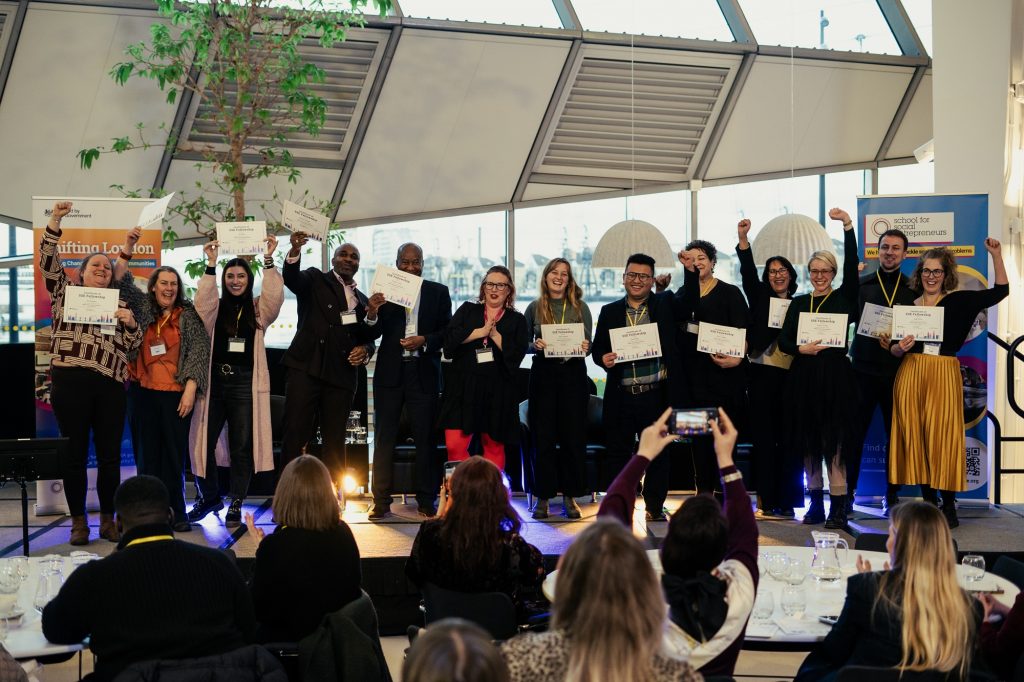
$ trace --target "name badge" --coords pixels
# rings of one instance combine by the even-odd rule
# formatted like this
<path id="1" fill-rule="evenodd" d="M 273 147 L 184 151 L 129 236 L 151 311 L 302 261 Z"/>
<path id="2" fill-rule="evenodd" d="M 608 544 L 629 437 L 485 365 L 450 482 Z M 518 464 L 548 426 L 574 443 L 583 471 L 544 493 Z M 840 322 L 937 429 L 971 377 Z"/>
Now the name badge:
<path id="1" fill-rule="evenodd" d="M 487 363 L 493 362 L 494 358 L 493 349 L 489 348 L 482 348 L 476 350 L 476 359 L 478 364 Z"/>
<path id="2" fill-rule="evenodd" d="M 924 343 L 923 353 L 926 355 L 936 356 L 940 355 L 940 345 L 932 343 Z"/>
<path id="3" fill-rule="evenodd" d="M 349 325 L 358 323 L 358 319 L 355 311 L 345 311 L 340 313 L 340 319 L 342 325 Z"/>
<path id="4" fill-rule="evenodd" d="M 237 353 L 244 353 L 246 348 L 246 338 L 232 337 L 228 341 L 228 352 Z"/>
<path id="5" fill-rule="evenodd" d="M 699 334 L 699 323 L 693 322 L 689 322 L 686 326 L 687 333 L 695 334 Z"/>
<path id="6" fill-rule="evenodd" d="M 159 343 L 150 346 L 149 348 L 151 357 L 157 357 L 166 354 L 166 347 L 164 343 Z"/>

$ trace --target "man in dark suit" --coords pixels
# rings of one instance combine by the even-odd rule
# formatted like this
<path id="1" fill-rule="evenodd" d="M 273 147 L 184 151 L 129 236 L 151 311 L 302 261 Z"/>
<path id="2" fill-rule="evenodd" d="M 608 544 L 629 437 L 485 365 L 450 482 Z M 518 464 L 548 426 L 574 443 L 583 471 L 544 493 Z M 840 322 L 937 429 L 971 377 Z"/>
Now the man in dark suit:
<path id="1" fill-rule="evenodd" d="M 354 245 L 345 243 L 336 249 L 332 259 L 332 271 L 325 273 L 316 268 L 300 269 L 301 250 L 308 238 L 304 233 L 296 232 L 291 235 L 291 246 L 282 271 L 284 283 L 296 297 L 298 318 L 297 331 L 281 362 L 288 367 L 284 414 L 283 460 L 287 463 L 302 453 L 319 423 L 323 444 L 321 457 L 336 481 L 342 472 L 345 452 L 345 428 L 359 379 L 358 368 L 368 362 L 373 350 L 373 341 L 379 334 L 378 327 L 366 325 L 367 297 L 356 289 L 354 277 L 359 267 L 360 253 Z"/>
<path id="2" fill-rule="evenodd" d="M 372 488 L 374 503 L 369 515 L 369 520 L 379 520 L 389 515 L 392 500 L 393 456 L 402 408 L 406 410 L 416 447 L 415 475 L 418 512 L 429 518 L 435 514 L 434 502 L 439 480 L 435 451 L 434 434 L 440 388 L 440 362 L 443 334 L 451 319 L 451 301 L 449 289 L 442 284 L 424 280 L 414 308 L 405 308 L 394 303 L 385 303 L 383 294 L 374 294 L 369 300 L 370 310 L 380 309 L 375 321 L 369 315 L 366 323 L 380 327 L 381 339 L 374 376 L 375 436 Z M 395 265 L 399 270 L 418 277 L 422 276 L 423 254 L 420 246 L 408 242 L 399 248 Z"/>
<path id="3" fill-rule="evenodd" d="M 676 319 L 688 319 L 681 309 L 684 304 L 671 293 L 653 293 L 655 260 L 644 254 L 634 254 L 628 258 L 623 278 L 626 297 L 602 306 L 592 347 L 594 361 L 608 373 L 603 403 L 603 421 L 606 432 L 606 453 L 612 468 L 622 468 L 636 449 L 636 439 L 644 428 L 660 418 L 666 407 L 685 405 L 685 385 L 677 335 Z M 656 324 L 662 353 L 661 357 L 642 359 L 630 362 L 618 362 L 611 345 L 609 329 Z M 643 493 L 649 520 L 665 520 L 664 505 L 668 490 L 669 457 L 660 457 L 651 463 L 646 474 Z M 695 275 L 688 270 L 686 279 L 695 281 Z"/>

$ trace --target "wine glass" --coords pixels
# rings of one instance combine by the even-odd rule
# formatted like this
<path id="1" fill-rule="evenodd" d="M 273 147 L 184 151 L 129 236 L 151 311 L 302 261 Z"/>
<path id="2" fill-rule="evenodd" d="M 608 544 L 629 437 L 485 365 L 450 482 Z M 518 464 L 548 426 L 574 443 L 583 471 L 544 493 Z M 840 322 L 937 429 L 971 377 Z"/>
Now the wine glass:
<path id="1" fill-rule="evenodd" d="M 806 610 L 806 593 L 804 587 L 797 585 L 788 585 L 783 588 L 781 599 L 781 605 L 783 610 L 786 615 L 791 617 L 802 618 Z"/>
<path id="2" fill-rule="evenodd" d="M 985 561 L 983 556 L 970 554 L 963 557 L 962 562 L 966 580 L 971 582 L 980 581 L 984 577 L 985 571 Z"/>

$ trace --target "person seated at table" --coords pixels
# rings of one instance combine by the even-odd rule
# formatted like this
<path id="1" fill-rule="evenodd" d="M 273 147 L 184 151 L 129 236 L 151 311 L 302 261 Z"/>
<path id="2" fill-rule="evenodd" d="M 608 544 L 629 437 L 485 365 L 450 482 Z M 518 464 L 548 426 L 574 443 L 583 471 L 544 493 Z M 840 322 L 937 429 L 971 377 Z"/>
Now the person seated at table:
<path id="1" fill-rule="evenodd" d="M 1024 654 L 1024 597 L 1024 591 L 1017 595 L 1012 608 L 1000 602 L 993 595 L 982 593 L 978 597 L 984 609 L 984 619 L 980 630 L 979 651 L 991 670 L 1002 680 L 1014 680 L 1015 669 Z"/>
<path id="2" fill-rule="evenodd" d="M 94 680 L 113 680 L 126 666 L 139 661 L 197 658 L 225 653 L 241 647 L 253 640 L 255 621 L 252 603 L 241 573 L 229 556 L 217 550 L 174 539 L 171 526 L 173 515 L 166 486 L 156 477 L 141 475 L 126 479 L 117 489 L 113 501 L 121 539 L 115 554 L 80 566 L 70 573 L 56 597 L 42 611 L 42 632 L 48 641 L 58 644 L 78 644 L 87 638 L 95 659 Z"/>
<path id="3" fill-rule="evenodd" d="M 664 652 L 674 657 L 685 660 L 708 675 L 732 675 L 742 644 L 747 621 L 753 605 L 759 576 L 757 561 L 758 531 L 746 490 L 732 456 L 738 433 L 727 413 L 720 409 L 718 420 L 711 421 L 714 447 L 725 498 L 724 510 L 713 496 L 701 494 L 690 498 L 672 515 L 660 551 L 663 569 L 662 584 L 669 607 L 669 624 L 664 637 Z M 597 515 L 613 517 L 631 528 L 637 485 L 650 463 L 676 436 L 668 431 L 669 408 L 658 420 L 643 431 L 637 452 L 612 483 Z"/>
<path id="4" fill-rule="evenodd" d="M 340 518 L 336 492 L 327 467 L 313 455 L 301 455 L 284 467 L 273 498 L 273 517 L 278 525 L 271 535 L 264 536 L 251 513 L 246 515 L 246 524 L 258 544 L 250 587 L 258 623 L 257 642 L 295 642 L 313 632 L 327 614 L 335 612 L 361 596 L 361 573 L 359 549 L 348 525 Z"/>
<path id="5" fill-rule="evenodd" d="M 405 567 L 406 576 L 419 587 L 428 582 L 444 589 L 465 592 L 503 592 L 511 598 L 522 622 L 530 615 L 530 602 L 539 597 L 539 588 L 545 577 L 542 553 L 519 534 L 522 522 L 512 505 L 499 468 L 489 460 L 474 456 L 460 463 L 455 469 L 449 481 L 441 486 L 438 516 L 421 524 Z"/>
<path id="6" fill-rule="evenodd" d="M 598 519 L 579 535 L 560 559 L 552 608 L 551 628 L 548 632 L 523 634 L 505 642 L 501 651 L 508 665 L 512 682 L 561 682 L 565 680 L 586 680 L 590 682 L 693 682 L 702 678 L 686 661 L 671 658 L 660 652 L 662 634 L 666 623 L 666 608 L 656 574 L 645 551 L 627 528 L 613 519 Z"/>
<path id="7" fill-rule="evenodd" d="M 403 664 L 401 679 L 405 682 L 449 682 L 453 680 L 460 682 L 509 682 L 508 669 L 503 658 L 492 642 L 489 634 L 476 624 L 457 618 L 449 618 L 433 623 L 418 636 L 410 648 Z"/>
<path id="8" fill-rule="evenodd" d="M 901 671 L 925 671 L 950 675 L 953 679 L 966 679 L 972 670 L 972 654 L 983 610 L 959 585 L 956 572 L 956 557 L 949 528 L 941 511 L 927 502 L 910 501 L 897 505 L 892 512 L 887 543 L 889 559 L 883 571 L 873 572 L 870 562 L 857 558 L 858 573 L 847 580 L 846 600 L 837 622 L 801 665 L 794 682 L 831 681 L 842 667 L 854 665 L 897 668 Z"/>

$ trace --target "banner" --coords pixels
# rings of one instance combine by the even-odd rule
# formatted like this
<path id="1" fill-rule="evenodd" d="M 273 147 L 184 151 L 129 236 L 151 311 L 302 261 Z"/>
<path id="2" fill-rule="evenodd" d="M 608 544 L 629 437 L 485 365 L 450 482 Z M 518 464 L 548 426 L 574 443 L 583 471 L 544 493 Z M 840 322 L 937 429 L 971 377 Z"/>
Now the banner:
<path id="1" fill-rule="evenodd" d="M 940 246 L 948 247 L 956 255 L 961 289 L 982 289 L 988 287 L 988 255 L 984 248 L 984 241 L 988 235 L 988 196 L 984 194 L 944 194 L 940 195 L 866 196 L 857 198 L 860 233 L 859 247 L 862 260 L 867 263 L 866 273 L 877 267 L 877 247 L 879 236 L 888 229 L 896 228 L 906 233 L 910 242 L 908 255 L 901 269 L 908 278 L 917 264 L 917 258 L 928 249 Z M 966 452 L 967 491 L 958 494 L 958 499 L 988 501 L 988 471 L 987 426 L 984 421 L 987 408 L 987 388 L 990 382 L 987 360 L 987 311 L 983 311 L 978 317 L 958 357 L 963 381 Z M 888 444 L 880 414 L 877 410 L 864 444 L 861 472 L 857 492 L 862 495 L 884 495 L 887 475 L 885 467 Z M 905 488 L 903 495 L 916 494 L 916 488 Z"/>
<path id="2" fill-rule="evenodd" d="M 148 199 L 52 197 L 33 197 L 32 217 L 35 261 L 34 285 L 36 326 L 35 355 L 36 378 L 35 387 L 36 437 L 56 437 L 59 432 L 50 404 L 50 327 L 52 323 L 50 299 L 38 266 L 40 241 L 56 201 L 68 200 L 73 203 L 72 211 L 61 220 L 62 235 L 57 247 L 67 275 L 74 278 L 84 257 L 92 253 L 101 252 L 117 257 L 129 229 L 136 225 L 142 208 L 155 200 Z M 129 265 L 137 286 L 144 290 L 150 273 L 160 264 L 162 224 L 157 222 L 144 229 Z M 37 485 L 36 514 L 63 513 L 66 509 L 61 481 L 39 481 Z M 95 488 L 95 453 L 90 443 L 87 509 L 99 509 Z M 126 424 L 121 443 L 121 467 L 134 467 L 131 439 Z M 83 396 L 83 400 L 90 400 L 90 396 Z"/>

